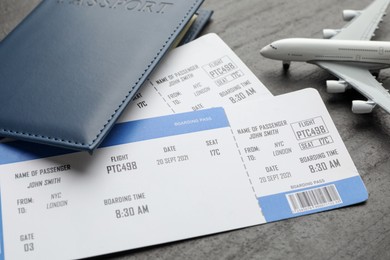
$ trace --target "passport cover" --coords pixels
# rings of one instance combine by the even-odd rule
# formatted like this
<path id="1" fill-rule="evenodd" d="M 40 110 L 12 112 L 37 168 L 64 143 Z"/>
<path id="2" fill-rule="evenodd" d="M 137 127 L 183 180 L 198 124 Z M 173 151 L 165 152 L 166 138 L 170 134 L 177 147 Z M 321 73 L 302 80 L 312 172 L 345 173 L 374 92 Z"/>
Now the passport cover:
<path id="1" fill-rule="evenodd" d="M 59 146 L 79 150 L 93 150 L 99 145 L 135 93 L 173 43 L 175 39 L 200 6 L 203 0 L 84 0 L 45 0 L 0 43 L 0 136 L 13 138 Z"/>

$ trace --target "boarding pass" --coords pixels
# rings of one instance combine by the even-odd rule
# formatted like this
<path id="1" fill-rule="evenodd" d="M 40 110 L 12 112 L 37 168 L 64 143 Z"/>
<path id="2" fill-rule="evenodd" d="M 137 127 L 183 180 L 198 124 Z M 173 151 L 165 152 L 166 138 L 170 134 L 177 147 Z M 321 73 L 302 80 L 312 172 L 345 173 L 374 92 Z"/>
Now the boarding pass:
<path id="1" fill-rule="evenodd" d="M 121 122 L 182 112 L 194 111 L 207 108 L 233 105 L 248 101 L 273 96 L 269 91 L 253 73 L 226 44 L 218 35 L 211 33 L 171 51 L 166 57 L 136 95 L 119 120 Z"/>
<path id="2" fill-rule="evenodd" d="M 0 143 L 1 234 L 1 257 L 8 259 L 34 258 L 39 259 L 78 258 L 104 254 L 147 246 L 270 222 L 336 208 L 367 200 L 367 191 L 317 91 L 308 89 L 259 101 L 251 101 L 224 108 L 214 108 L 121 123 L 117 124 L 98 150 L 92 156 L 84 152 L 74 152 L 18 141 Z"/>

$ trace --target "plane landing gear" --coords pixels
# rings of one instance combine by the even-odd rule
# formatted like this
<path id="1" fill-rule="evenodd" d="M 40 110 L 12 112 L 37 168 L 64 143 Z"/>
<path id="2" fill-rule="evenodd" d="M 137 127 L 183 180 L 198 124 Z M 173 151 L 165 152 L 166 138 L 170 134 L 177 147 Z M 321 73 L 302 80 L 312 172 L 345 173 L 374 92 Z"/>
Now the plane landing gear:
<path id="1" fill-rule="evenodd" d="M 380 73 L 380 70 L 372 70 L 371 73 L 375 78 L 378 78 Z"/>
<path id="2" fill-rule="evenodd" d="M 283 61 L 282 64 L 283 64 L 283 68 L 284 70 L 288 70 L 290 67 L 291 62 L 289 61 Z"/>

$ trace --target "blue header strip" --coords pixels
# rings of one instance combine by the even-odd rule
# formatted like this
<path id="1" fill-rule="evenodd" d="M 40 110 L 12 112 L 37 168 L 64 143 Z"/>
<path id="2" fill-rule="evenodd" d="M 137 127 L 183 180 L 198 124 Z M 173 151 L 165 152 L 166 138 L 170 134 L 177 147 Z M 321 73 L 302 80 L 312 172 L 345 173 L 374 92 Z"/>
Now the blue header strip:
<path id="1" fill-rule="evenodd" d="M 213 129 L 228 127 L 229 123 L 223 108 L 211 108 L 213 109 L 202 110 L 160 117 L 117 124 L 114 129 L 113 128 L 108 136 L 99 147 L 104 147 L 134 142 L 184 134 L 203 131 Z"/>
<path id="2" fill-rule="evenodd" d="M 116 124 L 110 132 L 99 148 L 112 146 L 146 140 L 184 134 L 226 127 L 228 127 L 229 123 L 223 108 L 213 108 L 211 109 L 201 110 L 197 111 L 140 120 L 121 123 Z M 19 141 L 11 141 L 13 142 L 0 143 L 0 164 L 6 164 L 19 162 L 55 156 L 78 152 L 70 150 L 34 143 Z"/>
<path id="3" fill-rule="evenodd" d="M 314 186 L 304 189 L 296 190 L 278 194 L 262 197 L 258 198 L 258 202 L 261 208 L 265 218 L 267 222 L 271 222 L 294 217 L 310 214 L 359 203 L 364 201 L 368 199 L 368 194 L 364 184 L 360 176 L 353 177 L 334 182 L 328 183 L 322 185 Z M 291 209 L 287 200 L 286 195 L 287 194 L 310 190 L 317 188 L 331 185 L 333 183 L 336 187 L 342 200 L 341 204 L 334 205 L 316 209 L 311 210 L 299 213 L 292 213 Z"/>

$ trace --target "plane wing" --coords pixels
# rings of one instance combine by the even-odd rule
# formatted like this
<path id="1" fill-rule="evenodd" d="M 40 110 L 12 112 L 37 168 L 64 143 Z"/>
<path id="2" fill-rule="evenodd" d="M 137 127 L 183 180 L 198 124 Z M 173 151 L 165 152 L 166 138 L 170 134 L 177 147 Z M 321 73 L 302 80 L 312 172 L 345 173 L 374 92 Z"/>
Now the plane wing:
<path id="1" fill-rule="evenodd" d="M 330 39 L 345 40 L 370 40 L 374 34 L 375 30 L 378 28 L 378 24 L 382 21 L 382 16 L 384 15 L 390 0 L 376 0 L 364 10 L 360 11 L 358 15 L 353 19 L 344 27 L 342 28 L 340 32 Z"/>
<path id="2" fill-rule="evenodd" d="M 374 78 L 368 69 L 364 67 L 360 64 L 347 63 L 341 63 L 322 61 L 317 61 L 313 63 L 326 70 L 340 79 L 345 81 L 363 95 L 370 101 L 372 101 L 383 108 L 386 112 L 390 113 L 390 95 L 386 89 Z"/>

